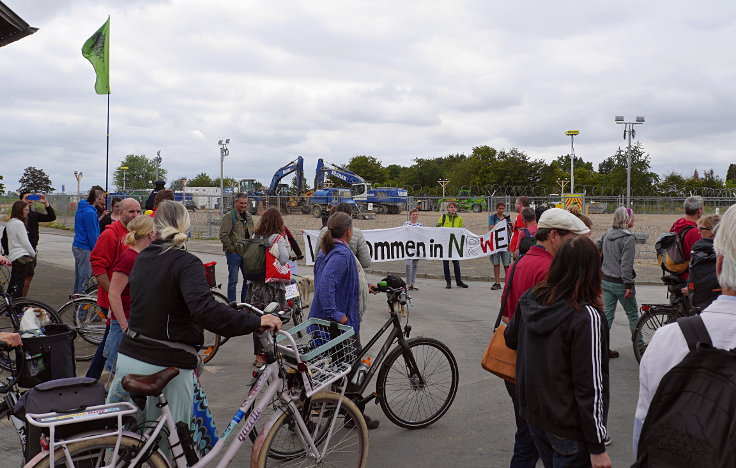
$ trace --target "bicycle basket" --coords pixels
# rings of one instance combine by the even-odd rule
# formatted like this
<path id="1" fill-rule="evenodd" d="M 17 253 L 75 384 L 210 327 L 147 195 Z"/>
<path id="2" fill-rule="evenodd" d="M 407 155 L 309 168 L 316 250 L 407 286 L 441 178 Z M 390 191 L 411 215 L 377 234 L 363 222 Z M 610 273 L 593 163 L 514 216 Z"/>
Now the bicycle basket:
<path id="1" fill-rule="evenodd" d="M 207 282 L 209 287 L 212 288 L 217 286 L 215 274 L 215 267 L 217 263 L 216 261 L 203 264 L 204 269 Z"/>
<path id="2" fill-rule="evenodd" d="M 23 338 L 23 346 L 16 351 L 16 365 L 19 370 L 18 385 L 25 388 L 30 388 L 47 381 L 61 378 L 74 377 L 76 373 L 74 354 L 74 340 L 77 334 L 70 326 L 62 324 L 48 324 L 45 328 L 45 336 Z"/>
<path id="3" fill-rule="evenodd" d="M 353 339 L 354 331 L 352 327 L 320 319 L 310 318 L 304 322 L 286 331 L 298 343 L 296 352 L 287 338 L 283 335 L 278 335 L 276 339 L 279 351 L 284 357 L 287 363 L 295 368 L 297 361 L 297 352 L 300 360 L 306 364 L 308 378 L 311 389 L 307 388 L 307 397 L 335 382 L 349 373 L 357 356 Z"/>

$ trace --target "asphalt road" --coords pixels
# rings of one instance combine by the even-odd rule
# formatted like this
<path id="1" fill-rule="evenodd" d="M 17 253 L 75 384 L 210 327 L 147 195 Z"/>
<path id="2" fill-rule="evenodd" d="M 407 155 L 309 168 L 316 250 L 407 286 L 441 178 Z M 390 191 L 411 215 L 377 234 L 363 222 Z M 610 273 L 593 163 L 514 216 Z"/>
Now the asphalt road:
<path id="1" fill-rule="evenodd" d="M 469 282 L 471 288 L 446 290 L 443 280 L 419 278 L 409 316 L 413 336 L 429 336 L 440 340 L 451 348 L 459 364 L 460 384 L 456 399 L 449 412 L 438 422 L 428 428 L 412 431 L 399 428 L 388 421 L 378 405 L 370 404 L 365 413 L 381 421 L 381 427 L 370 432 L 369 467 L 499 467 L 508 466 L 513 447 L 514 422 L 512 406 L 502 381 L 480 368 L 480 360 L 490 338 L 492 322 L 497 314 L 501 291 L 491 291 L 489 282 Z M 619 308 L 611 336 L 612 346 L 621 351 L 621 357 L 610 362 L 611 399 L 608 427 L 614 441 L 608 449 L 615 466 L 629 466 L 632 462 L 631 435 L 638 388 L 638 367 L 631 350 L 628 326 L 624 312 Z M 202 380 L 217 422 L 224 427 L 245 397 L 252 374 L 252 338 L 248 336 L 230 340 L 205 369 Z M 73 283 L 73 263 L 70 236 L 42 232 L 39 265 L 29 296 L 58 307 L 64 303 Z M 383 296 L 372 296 L 362 325 L 361 336 L 364 343 L 380 328 L 388 317 Z M 217 278 L 226 285 L 225 259 L 214 242 L 192 241 L 189 248 L 204 261 L 218 260 Z M 665 287 L 645 286 L 638 288 L 639 302 L 661 302 L 665 300 Z M 7 434 L 0 434 L 2 466 L 16 466 L 11 462 L 12 450 L 5 442 Z M 245 449 L 238 458 L 244 465 L 251 454 Z M 379 276 L 369 275 L 369 281 L 381 280 Z M 78 372 L 83 374 L 87 365 L 79 365 Z"/>

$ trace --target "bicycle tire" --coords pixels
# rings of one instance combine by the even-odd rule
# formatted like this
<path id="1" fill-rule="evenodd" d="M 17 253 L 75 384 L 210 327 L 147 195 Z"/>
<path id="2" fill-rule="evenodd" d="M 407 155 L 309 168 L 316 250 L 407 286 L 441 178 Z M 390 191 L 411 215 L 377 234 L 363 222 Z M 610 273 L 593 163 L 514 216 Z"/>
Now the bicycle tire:
<path id="1" fill-rule="evenodd" d="M 13 306 L 18 323 L 22 317 L 24 310 L 28 307 L 34 307 L 42 309 L 46 312 L 52 324 L 63 324 L 55 308 L 45 303 L 33 299 L 23 298 L 13 299 Z M 5 332 L 14 332 L 18 331 L 10 318 L 7 314 L 6 305 L 2 305 L 0 309 L 0 331 Z M 14 360 L 7 351 L 0 351 L 0 368 L 13 372 L 15 368 Z"/>
<path id="2" fill-rule="evenodd" d="M 652 338 L 657 329 L 676 320 L 678 315 L 674 306 L 664 305 L 660 306 L 652 306 L 649 311 L 644 312 L 639 319 L 632 334 L 632 344 L 635 357 L 638 363 L 641 362 L 642 357 Z"/>
<path id="3" fill-rule="evenodd" d="M 79 361 L 84 361 L 91 360 L 102 340 L 106 325 L 106 316 L 98 304 L 95 298 L 90 296 L 82 296 L 65 303 L 59 311 L 59 315 L 62 321 L 77 331 L 77 336 L 75 340 L 75 358 Z"/>
<path id="4" fill-rule="evenodd" d="M 203 344 L 198 353 L 202 360 L 205 364 L 212 360 L 218 351 L 220 347 L 224 342 L 222 338 L 217 334 L 206 329 L 203 330 L 204 338 Z M 211 290 L 211 295 L 218 301 L 228 305 L 230 302 L 226 296 L 217 291 Z"/>
<path id="5" fill-rule="evenodd" d="M 259 468 L 277 465 L 281 467 L 298 466 L 302 467 L 313 466 L 345 466 L 366 467 L 369 445 L 368 431 L 363 416 L 355 404 L 346 397 L 342 399 L 338 416 L 332 435 L 327 438 L 329 425 L 332 421 L 332 417 L 320 417 L 326 414 L 334 414 L 334 409 L 341 399 L 339 394 L 324 391 L 317 393 L 310 398 L 309 421 L 313 426 L 313 433 L 317 435 L 315 445 L 320 451 L 325 450 L 325 459 L 316 460 L 308 456 L 296 432 L 289 423 L 289 419 L 294 417 L 287 411 L 278 418 L 265 437 L 263 445 L 258 453 L 254 451 L 252 456 Z M 288 460 L 278 460 L 270 454 L 271 448 L 275 443 L 279 443 L 285 439 L 294 441 L 298 454 Z M 330 445 L 325 449 L 324 445 L 327 441 Z"/>
<path id="6" fill-rule="evenodd" d="M 407 341 L 408 349 L 413 355 L 424 382 L 420 384 L 416 376 L 410 376 L 409 365 L 404 356 L 402 347 L 398 346 L 391 350 L 382 365 L 377 378 L 377 391 L 382 410 L 393 423 L 406 429 L 416 429 L 428 426 L 440 419 L 449 409 L 456 395 L 459 381 L 459 371 L 455 357 L 447 346 L 438 340 L 424 337 L 416 337 Z M 425 412 L 426 405 L 430 405 Z"/>
<path id="7" fill-rule="evenodd" d="M 117 434 L 108 436 L 71 443 L 67 446 L 75 466 L 105 466 L 109 454 L 116 448 Z M 118 452 L 129 461 L 136 456 L 143 444 L 141 440 L 127 435 L 123 435 Z M 156 450 L 141 466 L 153 468 L 170 468 L 170 464 L 160 450 Z M 66 462 L 63 448 L 57 448 L 54 453 L 55 467 L 69 468 Z M 40 468 L 50 467 L 51 461 L 51 453 L 38 462 L 34 466 Z"/>

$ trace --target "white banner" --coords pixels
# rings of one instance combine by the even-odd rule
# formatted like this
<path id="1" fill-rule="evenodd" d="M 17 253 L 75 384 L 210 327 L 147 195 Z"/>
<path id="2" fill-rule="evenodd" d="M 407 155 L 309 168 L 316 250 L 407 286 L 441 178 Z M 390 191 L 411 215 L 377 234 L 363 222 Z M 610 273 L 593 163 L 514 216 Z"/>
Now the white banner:
<path id="1" fill-rule="evenodd" d="M 499 222 L 492 231 L 479 236 L 463 228 L 425 227 L 406 226 L 384 229 L 366 230 L 362 231 L 369 248 L 373 262 L 379 262 L 410 259 L 445 260 L 461 260 L 488 256 L 494 253 L 508 250 L 509 240 L 505 222 Z M 306 265 L 314 265 L 319 230 L 304 230 L 304 236 Z"/>

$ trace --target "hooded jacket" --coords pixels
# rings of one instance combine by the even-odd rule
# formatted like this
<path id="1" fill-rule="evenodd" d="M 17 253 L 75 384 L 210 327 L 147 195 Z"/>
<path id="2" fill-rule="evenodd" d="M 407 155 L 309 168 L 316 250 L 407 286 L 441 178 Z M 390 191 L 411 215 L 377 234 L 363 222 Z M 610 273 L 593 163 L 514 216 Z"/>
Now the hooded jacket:
<path id="1" fill-rule="evenodd" d="M 679 218 L 673 225 L 670 230 L 670 232 L 680 233 L 683 230 L 688 226 L 693 226 L 685 234 L 682 241 L 683 243 L 683 249 L 684 259 L 689 262 L 690 258 L 690 254 L 693 246 L 701 237 L 700 232 L 697 226 L 697 223 L 684 218 Z M 679 275 L 678 276 L 685 280 L 688 278 L 688 272 L 687 270 Z"/>
<path id="2" fill-rule="evenodd" d="M 603 270 L 604 280 L 617 283 L 623 283 L 627 289 L 633 289 L 636 275 L 634 270 L 635 244 L 635 237 L 629 230 L 623 229 L 611 229 L 604 234 L 599 242 L 599 248 L 603 255 L 602 272 Z"/>
<path id="3" fill-rule="evenodd" d="M 99 221 L 95 207 L 85 200 L 79 202 L 75 216 L 75 222 L 74 226 L 75 232 L 73 246 L 82 249 L 91 251 L 95 246 L 99 233 Z"/>
<path id="4" fill-rule="evenodd" d="M 534 290 L 530 290 L 521 297 L 516 314 L 505 332 L 506 343 L 509 348 L 518 350 L 516 366 L 516 390 L 521 414 L 529 424 L 563 438 L 585 442 L 590 453 L 597 454 L 605 451 L 604 441 L 607 434 L 606 425 L 609 401 L 608 356 L 608 332 L 605 317 L 593 306 L 585 304 L 578 310 L 571 308 L 565 301 L 547 306 L 540 304 L 534 294 Z"/>
<path id="5" fill-rule="evenodd" d="M 690 257 L 689 272 L 689 287 L 692 292 L 692 306 L 704 308 L 711 304 L 721 293 L 721 290 L 716 273 L 716 254 L 713 246 L 714 240 L 711 238 L 702 238 L 693 245 Z"/>

